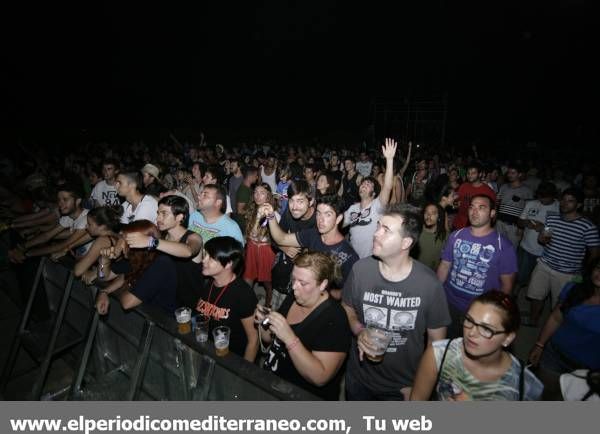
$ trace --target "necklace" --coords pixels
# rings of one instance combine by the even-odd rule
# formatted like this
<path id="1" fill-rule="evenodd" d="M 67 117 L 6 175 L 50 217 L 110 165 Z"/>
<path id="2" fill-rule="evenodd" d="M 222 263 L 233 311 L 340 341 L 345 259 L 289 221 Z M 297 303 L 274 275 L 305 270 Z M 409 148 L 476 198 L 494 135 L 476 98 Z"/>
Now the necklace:
<path id="1" fill-rule="evenodd" d="M 216 306 L 218 302 L 228 288 L 231 283 L 235 280 L 235 278 L 232 280 L 223 287 L 220 292 L 217 296 L 212 304 Z M 214 287 L 214 280 L 211 284 L 211 288 L 210 288 L 208 297 L 207 298 L 208 303 L 211 303 L 210 299 L 211 299 L 212 292 Z"/>

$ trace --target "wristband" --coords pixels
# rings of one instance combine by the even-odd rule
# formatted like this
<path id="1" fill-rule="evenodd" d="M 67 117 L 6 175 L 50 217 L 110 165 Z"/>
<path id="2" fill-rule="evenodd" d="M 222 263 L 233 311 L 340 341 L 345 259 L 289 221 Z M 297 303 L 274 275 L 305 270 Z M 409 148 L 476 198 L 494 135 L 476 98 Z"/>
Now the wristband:
<path id="1" fill-rule="evenodd" d="M 286 345 L 288 352 L 292 351 L 300 342 L 300 340 L 297 336 L 292 342 Z"/>
<path id="2" fill-rule="evenodd" d="M 266 226 L 270 220 L 271 220 L 275 217 L 275 213 L 274 213 L 270 215 L 265 215 L 261 224 L 261 227 L 266 227 Z"/>
<path id="3" fill-rule="evenodd" d="M 541 349 L 544 349 L 545 345 L 541 344 L 540 342 L 536 342 L 535 345 L 537 347 Z"/>
<path id="4" fill-rule="evenodd" d="M 156 250 L 158 246 L 159 242 L 159 239 L 151 236 L 149 239 L 147 249 L 150 251 Z"/>

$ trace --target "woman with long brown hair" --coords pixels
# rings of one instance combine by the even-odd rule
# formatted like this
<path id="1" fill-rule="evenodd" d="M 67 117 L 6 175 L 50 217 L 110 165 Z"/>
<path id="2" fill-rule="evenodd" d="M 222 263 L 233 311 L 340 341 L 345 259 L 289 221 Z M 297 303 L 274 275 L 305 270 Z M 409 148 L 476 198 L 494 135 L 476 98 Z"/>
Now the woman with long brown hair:
<path id="1" fill-rule="evenodd" d="M 271 246 L 271 241 L 269 229 L 264 220 L 259 217 L 258 210 L 261 205 L 268 203 L 275 207 L 275 203 L 270 185 L 265 182 L 256 186 L 253 193 L 253 201 L 248 204 L 245 214 L 246 228 L 246 239 L 245 268 L 243 276 L 244 280 L 252 287 L 255 280 L 262 283 L 265 289 L 266 295 L 265 305 L 271 306 L 272 293 L 271 270 L 275 258 L 275 254 Z M 275 217 L 279 222 L 280 217 L 278 213 L 275 213 Z"/>
<path id="2" fill-rule="evenodd" d="M 145 249 L 130 249 L 125 243 L 123 254 L 127 261 L 122 261 L 111 264 L 109 259 L 112 249 L 102 249 L 99 268 L 107 279 L 112 280 L 110 285 L 99 292 L 96 303 L 96 308 L 100 314 L 106 314 L 110 303 L 108 295 L 114 292 L 118 297 L 124 309 L 129 309 L 144 303 L 160 307 L 168 312 L 173 312 L 176 307 L 177 274 L 175 265 L 172 259 L 167 255 L 159 254 L 152 245 Z M 137 220 L 123 227 L 121 233 L 122 237 L 132 233 L 139 233 L 159 239 L 160 235 L 157 227 L 151 222 L 147 220 Z"/>

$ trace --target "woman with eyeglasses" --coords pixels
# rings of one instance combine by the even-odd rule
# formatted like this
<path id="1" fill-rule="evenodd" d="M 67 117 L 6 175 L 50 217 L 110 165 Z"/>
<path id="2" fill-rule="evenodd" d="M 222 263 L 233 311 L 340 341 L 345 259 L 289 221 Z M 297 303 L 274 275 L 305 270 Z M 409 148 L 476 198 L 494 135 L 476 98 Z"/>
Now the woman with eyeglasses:
<path id="1" fill-rule="evenodd" d="M 415 379 L 411 394 L 411 400 L 428 400 L 435 390 L 438 400 L 450 401 L 483 400 L 539 400 L 543 389 L 541 382 L 514 356 L 506 350 L 516 336 L 520 323 L 519 308 L 509 296 L 499 291 L 494 290 L 485 293 L 473 300 L 464 318 L 463 327 L 463 338 L 437 341 L 428 347 L 421 360 Z"/>
<path id="2" fill-rule="evenodd" d="M 329 283 L 339 280 L 339 268 L 331 257 L 321 252 L 306 252 L 295 257 L 292 275 L 292 285 L 293 293 L 286 298 L 277 312 L 257 306 L 254 319 L 258 326 L 263 344 L 270 345 L 266 356 L 264 368 L 326 400 L 337 400 L 339 396 L 341 377 L 340 369 L 344 363 L 351 341 L 351 332 L 344 309 L 328 293 Z"/>

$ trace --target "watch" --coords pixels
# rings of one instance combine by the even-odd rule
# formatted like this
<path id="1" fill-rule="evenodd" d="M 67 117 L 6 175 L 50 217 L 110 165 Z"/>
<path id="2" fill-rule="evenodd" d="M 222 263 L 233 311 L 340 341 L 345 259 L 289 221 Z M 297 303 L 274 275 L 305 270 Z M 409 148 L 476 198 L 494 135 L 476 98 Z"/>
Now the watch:
<path id="1" fill-rule="evenodd" d="M 159 244 L 160 239 L 151 236 L 148 245 L 148 250 L 151 251 L 156 250 Z"/>

